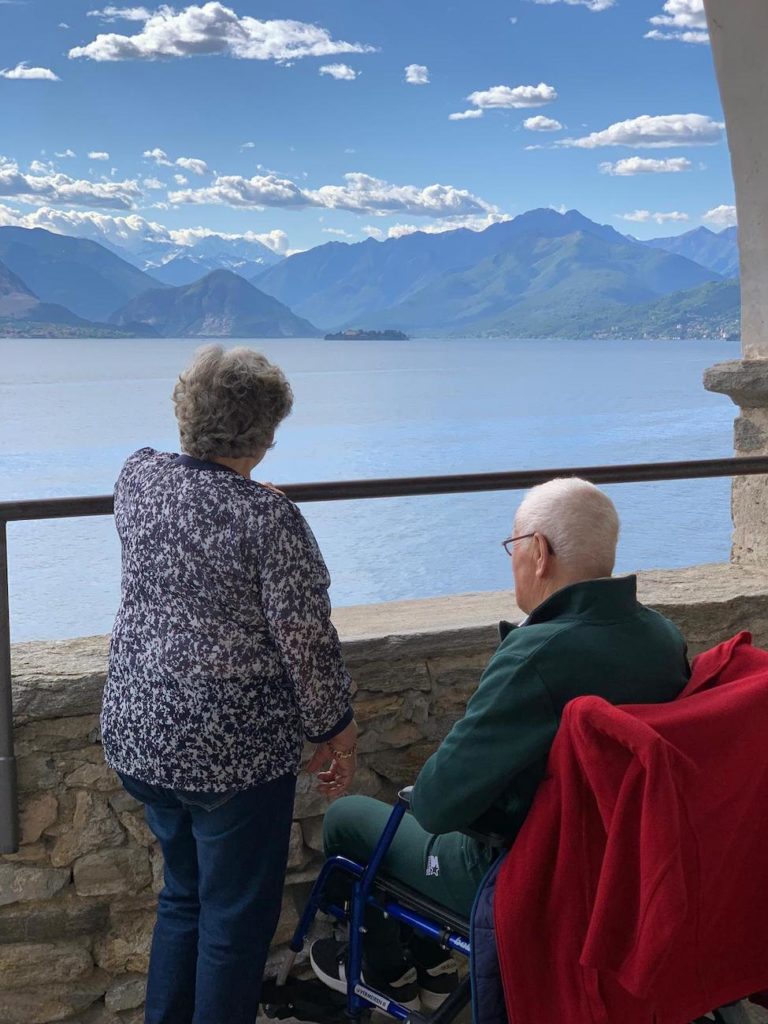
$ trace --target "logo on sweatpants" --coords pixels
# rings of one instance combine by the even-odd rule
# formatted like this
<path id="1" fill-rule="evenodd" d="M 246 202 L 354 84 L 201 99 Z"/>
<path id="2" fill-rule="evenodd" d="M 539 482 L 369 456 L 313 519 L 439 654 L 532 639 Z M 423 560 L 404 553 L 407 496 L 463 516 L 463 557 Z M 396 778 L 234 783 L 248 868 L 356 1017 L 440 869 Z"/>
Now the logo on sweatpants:
<path id="1" fill-rule="evenodd" d="M 426 869 L 426 876 L 439 876 L 440 872 L 439 861 L 437 856 L 431 855 L 428 857 Z"/>

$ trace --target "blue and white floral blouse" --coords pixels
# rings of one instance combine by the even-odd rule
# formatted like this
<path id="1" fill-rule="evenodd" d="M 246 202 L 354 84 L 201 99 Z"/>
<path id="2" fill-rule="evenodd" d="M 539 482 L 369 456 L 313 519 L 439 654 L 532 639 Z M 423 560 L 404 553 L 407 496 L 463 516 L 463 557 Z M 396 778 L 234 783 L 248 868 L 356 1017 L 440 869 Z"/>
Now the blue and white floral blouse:
<path id="1" fill-rule="evenodd" d="M 115 521 L 122 544 L 122 596 L 113 631 L 102 715 L 102 733 L 107 762 L 116 770 L 146 782 L 173 789 L 218 792 L 249 787 L 298 770 L 304 738 L 320 743 L 336 734 L 351 721 L 349 676 L 343 664 L 338 636 L 330 620 L 329 575 L 309 526 L 291 500 L 219 464 L 143 447 L 127 459 L 115 487 Z"/>

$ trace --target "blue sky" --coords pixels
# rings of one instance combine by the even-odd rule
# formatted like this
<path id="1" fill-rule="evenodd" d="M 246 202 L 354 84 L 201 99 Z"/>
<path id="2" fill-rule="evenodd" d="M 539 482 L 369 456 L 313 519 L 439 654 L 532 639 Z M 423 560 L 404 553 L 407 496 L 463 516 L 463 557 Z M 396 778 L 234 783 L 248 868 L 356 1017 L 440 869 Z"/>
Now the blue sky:
<path id="1" fill-rule="evenodd" d="M 414 230 L 483 225 L 534 207 L 577 208 L 590 217 L 641 237 L 675 234 L 704 223 L 716 230 L 733 223 L 733 190 L 721 111 L 700 0 L 490 0 L 474 3 L 392 0 L 385 5 L 351 0 L 239 0 L 167 6 L 98 5 L 92 0 L 0 0 L 0 222 L 44 226 L 138 246 L 142 238 L 192 240 L 201 229 L 258 237 L 282 253 L 335 239 L 361 240 Z"/>

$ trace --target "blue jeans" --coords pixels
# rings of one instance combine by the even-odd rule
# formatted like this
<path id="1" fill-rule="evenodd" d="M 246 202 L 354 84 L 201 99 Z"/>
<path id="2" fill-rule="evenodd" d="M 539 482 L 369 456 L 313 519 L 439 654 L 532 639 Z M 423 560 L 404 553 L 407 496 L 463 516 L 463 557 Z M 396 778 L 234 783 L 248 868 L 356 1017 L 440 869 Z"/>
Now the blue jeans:
<path id="1" fill-rule="evenodd" d="M 120 776 L 126 791 L 144 804 L 147 823 L 159 841 L 165 861 L 164 886 L 160 894 L 150 959 L 144 1024 L 255 1024 L 263 972 L 269 948 L 279 917 L 287 859 L 296 779 L 290 774 L 276 780 L 241 791 L 222 794 L 182 792 L 153 786 L 127 776 Z"/>

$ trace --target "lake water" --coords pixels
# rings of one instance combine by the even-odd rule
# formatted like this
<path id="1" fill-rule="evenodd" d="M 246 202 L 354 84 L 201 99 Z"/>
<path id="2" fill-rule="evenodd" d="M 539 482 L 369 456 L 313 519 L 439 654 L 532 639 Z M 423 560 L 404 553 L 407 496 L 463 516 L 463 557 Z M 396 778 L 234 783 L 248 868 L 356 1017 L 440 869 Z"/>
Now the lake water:
<path id="1" fill-rule="evenodd" d="M 703 368 L 738 355 L 738 344 L 723 342 L 597 342 L 466 340 L 369 343 L 279 340 L 251 343 L 283 366 L 296 392 L 295 412 L 278 431 L 277 445 L 259 470 L 274 483 L 470 472 L 731 456 L 731 430 L 735 409 L 727 398 L 706 393 L 700 384 Z M 125 455 L 145 444 L 172 451 L 178 448 L 170 395 L 174 380 L 199 343 L 187 340 L 28 341 L 0 339 L 0 500 L 109 493 Z M 333 576 L 332 599 L 338 605 L 497 589 L 510 586 L 510 565 L 499 544 L 508 534 L 519 494 L 501 493 L 311 504 L 303 509 L 318 538 Z M 9 525 L 12 626 L 14 640 L 95 634 L 109 631 L 119 594 L 119 551 L 110 517 Z M 618 505 L 623 524 L 617 569 L 669 567 L 727 559 L 730 540 L 728 479 L 613 486 L 607 489 Z"/>

